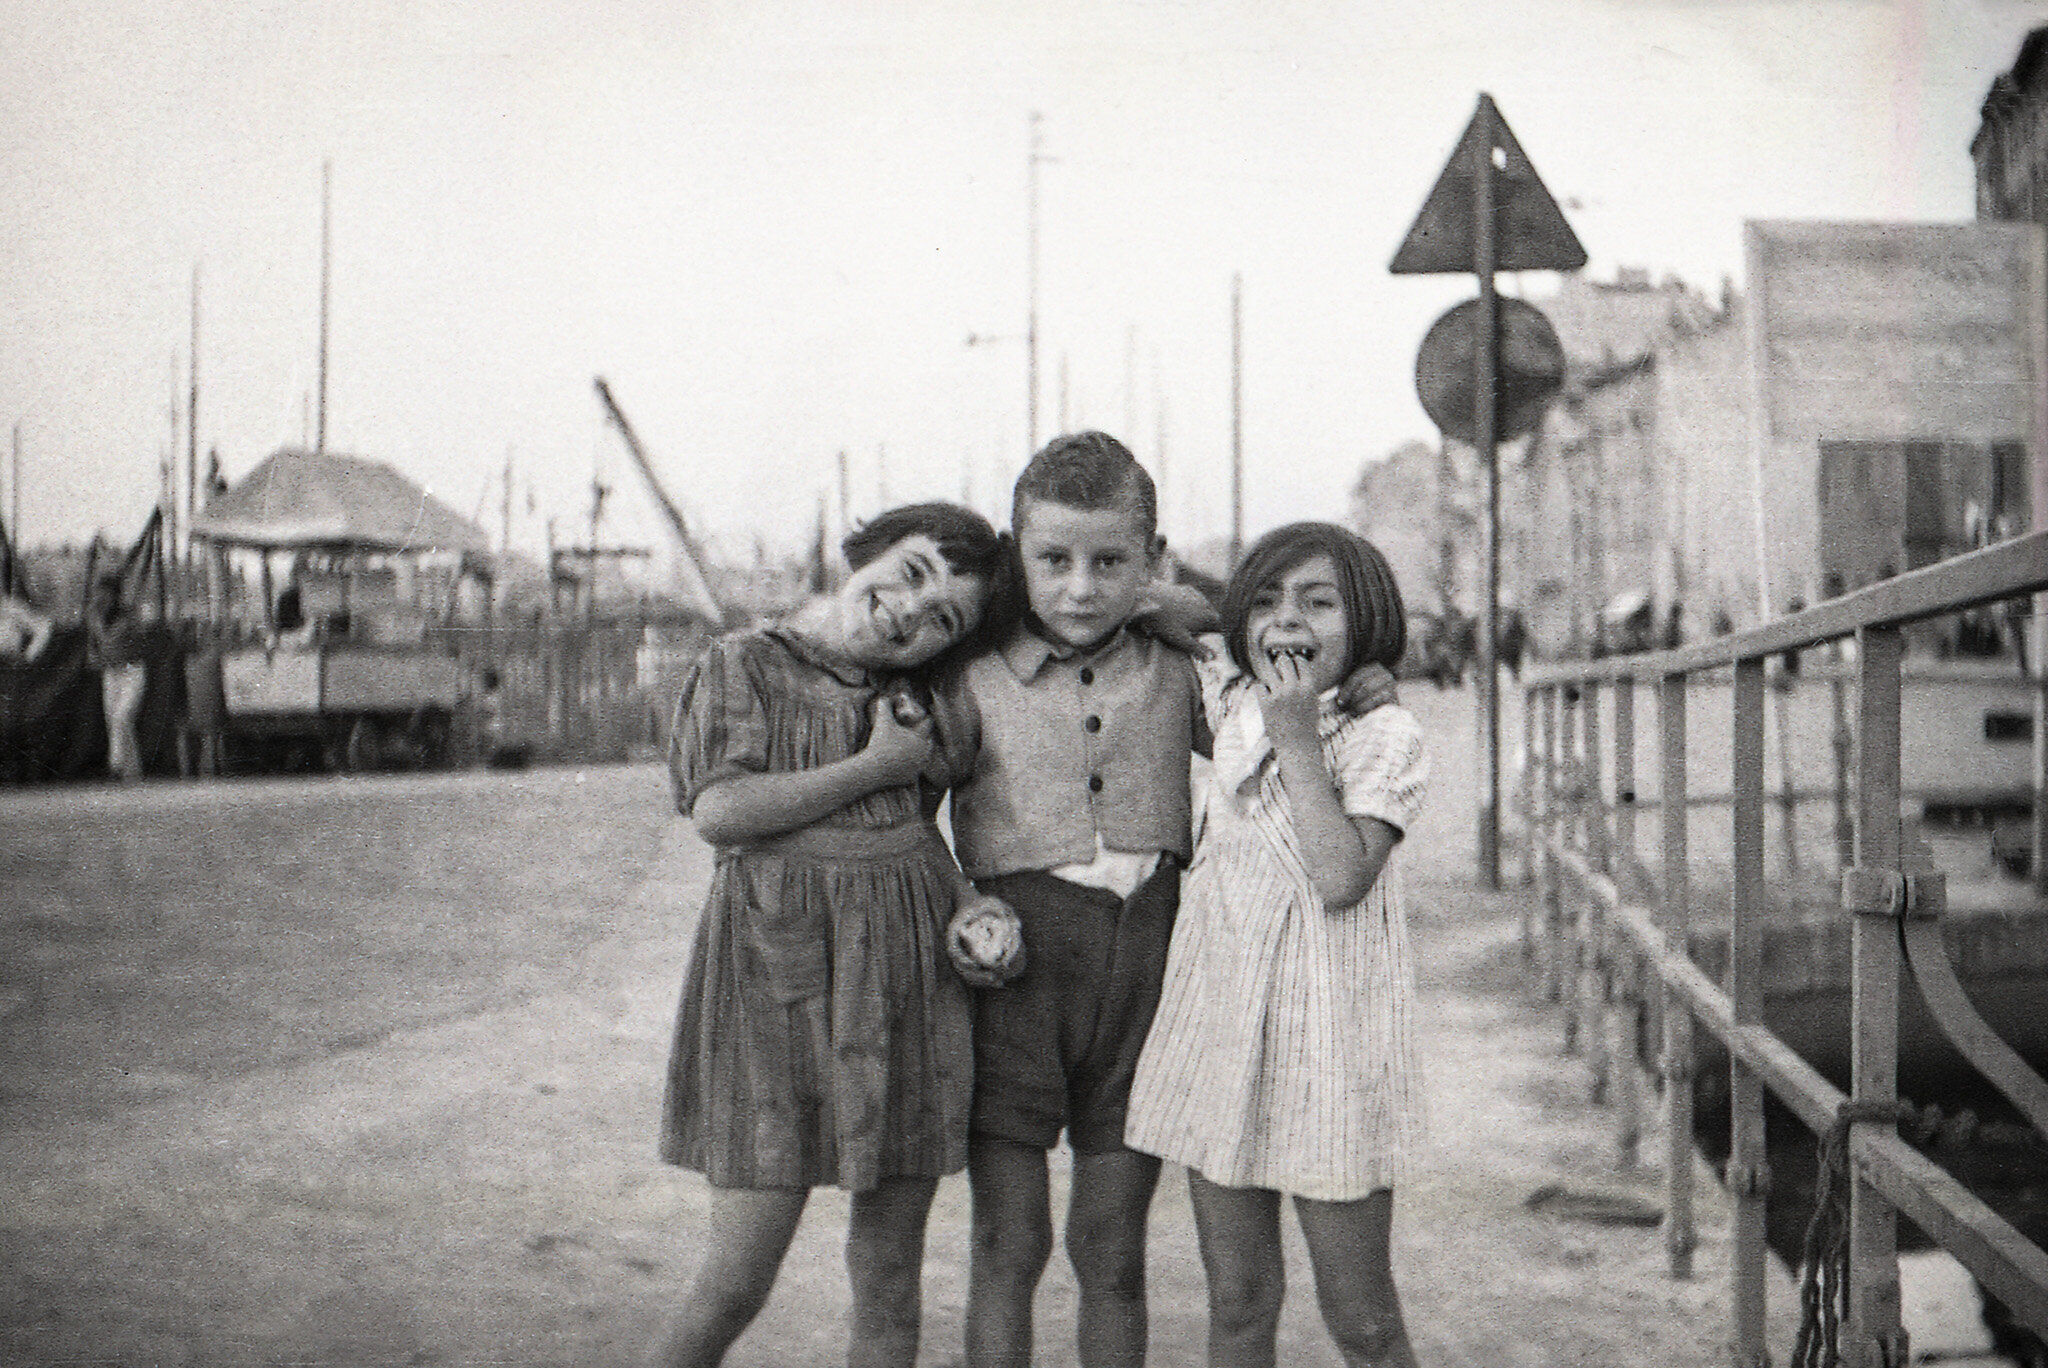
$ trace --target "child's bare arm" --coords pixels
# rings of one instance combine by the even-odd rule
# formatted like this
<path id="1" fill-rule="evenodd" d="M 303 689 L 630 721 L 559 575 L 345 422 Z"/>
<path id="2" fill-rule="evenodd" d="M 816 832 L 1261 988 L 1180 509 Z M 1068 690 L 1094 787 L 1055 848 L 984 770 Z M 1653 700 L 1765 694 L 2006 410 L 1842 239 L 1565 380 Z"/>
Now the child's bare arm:
<path id="1" fill-rule="evenodd" d="M 932 725 L 928 717 L 908 726 L 898 720 L 888 696 L 875 700 L 872 732 L 865 748 L 843 760 L 805 770 L 742 774 L 719 780 L 699 793 L 690 814 L 703 838 L 714 845 L 738 845 L 808 826 L 870 793 L 916 781 L 931 751 Z"/>
<path id="2" fill-rule="evenodd" d="M 1399 834 L 1393 826 L 1373 818 L 1354 819 L 1344 812 L 1336 781 L 1325 764 L 1317 728 L 1317 704 L 1313 687 L 1302 674 L 1300 663 L 1285 655 L 1270 664 L 1254 663 L 1262 686 L 1261 706 L 1304 861 L 1319 897 L 1328 907 L 1348 907 L 1362 900 L 1377 878 Z"/>
<path id="3" fill-rule="evenodd" d="M 1312 739 L 1308 746 L 1285 742 L 1275 735 L 1274 746 L 1302 855 L 1317 893 L 1328 907 L 1348 907 L 1362 900 L 1377 879 L 1400 833 L 1377 818 L 1352 818 L 1343 812 L 1335 783 L 1322 761 L 1319 744 Z"/>

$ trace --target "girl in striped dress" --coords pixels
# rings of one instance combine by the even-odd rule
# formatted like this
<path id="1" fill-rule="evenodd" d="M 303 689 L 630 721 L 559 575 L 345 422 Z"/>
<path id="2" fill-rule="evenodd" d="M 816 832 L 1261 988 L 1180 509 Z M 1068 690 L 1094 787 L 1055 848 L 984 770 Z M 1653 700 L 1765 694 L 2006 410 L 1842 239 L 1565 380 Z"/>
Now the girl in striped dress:
<path id="1" fill-rule="evenodd" d="M 923 1232 L 938 1179 L 965 1167 L 973 1068 L 969 982 L 992 987 L 1022 964 L 1014 935 L 1006 958 L 980 961 L 977 978 L 953 960 L 945 941 L 991 919 L 1016 929 L 1006 905 L 978 894 L 959 872 L 932 821 L 933 792 L 923 777 L 941 766 L 943 740 L 925 708 L 898 694 L 898 686 L 940 658 L 1002 637 L 1016 615 L 1014 550 L 974 512 L 932 502 L 888 511 L 849 535 L 842 546 L 851 572 L 835 593 L 807 601 L 776 626 L 723 637 L 710 646 L 679 699 L 669 758 L 677 805 L 717 853 L 678 1012 L 662 1113 L 661 1158 L 704 1174 L 709 1184 L 703 1258 L 658 1360 L 666 1368 L 714 1368 L 765 1303 L 813 1186 L 836 1185 L 852 1192 L 845 1256 L 854 1301 L 846 1361 L 857 1368 L 909 1368 L 917 1357 Z"/>
<path id="2" fill-rule="evenodd" d="M 1371 544 L 1334 525 L 1302 522 L 1273 531 L 1254 546 L 1230 583 L 1222 613 L 1233 673 L 1204 679 L 1216 747 L 1157 1014 L 1140 1058 L 1130 1104 L 1126 1143 L 1186 1166 L 1210 1296 L 1209 1363 L 1271 1366 L 1284 1281 L 1278 1225 L 1281 1195 L 1291 1195 L 1312 1262 L 1321 1311 L 1347 1365 L 1414 1365 L 1388 1258 L 1393 1185 L 1420 1139 L 1422 1120 L 1411 1037 L 1413 986 L 1398 868 L 1389 858 L 1420 808 L 1428 765 L 1414 716 L 1396 704 L 1351 717 L 1335 707 L 1336 685 L 1361 664 L 1395 665 L 1405 646 L 1404 608 L 1387 562 Z"/>

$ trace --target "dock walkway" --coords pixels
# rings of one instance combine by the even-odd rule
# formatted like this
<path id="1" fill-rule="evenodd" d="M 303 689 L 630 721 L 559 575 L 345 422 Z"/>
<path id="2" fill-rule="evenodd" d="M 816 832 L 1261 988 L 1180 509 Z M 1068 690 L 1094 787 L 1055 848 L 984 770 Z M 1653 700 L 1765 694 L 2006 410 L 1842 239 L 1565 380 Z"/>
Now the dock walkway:
<path id="1" fill-rule="evenodd" d="M 654 1163 L 654 1109 L 675 994 L 710 864 L 704 846 L 668 816 L 659 769 L 640 767 L 246 785 L 234 781 L 0 794 L 0 925 L 11 960 L 0 1083 L 21 1103 L 0 1114 L 0 1162 L 11 1195 L 0 1231 L 0 1364 L 572 1364 L 587 1368 L 641 1364 L 683 1289 L 701 1237 L 702 1181 Z M 1702 1179 L 1695 1277 L 1671 1281 L 1655 1226 L 1593 1222 L 1530 1208 L 1539 1191 L 1657 1203 L 1655 1174 L 1616 1170 L 1610 1113 L 1591 1105 L 1585 1063 L 1562 1054 L 1559 1009 L 1539 1001 L 1516 942 L 1522 892 L 1483 893 L 1474 886 L 1471 695 L 1420 688 L 1411 701 L 1436 745 L 1436 779 L 1427 817 L 1404 848 L 1435 1144 L 1432 1163 L 1397 1195 L 1396 1268 L 1420 1361 L 1431 1368 L 1721 1368 L 1728 1360 L 1726 1208 L 1712 1179 Z M 732 1368 L 835 1364 L 844 1356 L 843 1193 L 817 1194 L 769 1307 L 728 1359 Z M 1170 1173 L 1155 1204 L 1150 1294 L 1154 1365 L 1201 1363 L 1205 1333 L 1203 1281 L 1183 1181 Z M 958 1365 L 967 1262 L 966 1184 L 944 1181 L 930 1226 L 922 1366 Z M 1332 1364 L 1298 1234 L 1290 1225 L 1283 1363 Z M 1039 1298 L 1039 1364 L 1074 1363 L 1072 1281 L 1057 1257 Z M 1789 1359 L 1794 1292 L 1779 1269 L 1773 1293 L 1777 1361 Z M 325 1045 L 255 1058 L 257 1036 L 288 1029 Z M 151 1052 L 149 1065 L 115 1056 L 110 1021 Z M 287 918 L 303 935 L 282 950 L 256 917 Z M 266 834 L 271 812 L 289 814 L 290 841 Z"/>

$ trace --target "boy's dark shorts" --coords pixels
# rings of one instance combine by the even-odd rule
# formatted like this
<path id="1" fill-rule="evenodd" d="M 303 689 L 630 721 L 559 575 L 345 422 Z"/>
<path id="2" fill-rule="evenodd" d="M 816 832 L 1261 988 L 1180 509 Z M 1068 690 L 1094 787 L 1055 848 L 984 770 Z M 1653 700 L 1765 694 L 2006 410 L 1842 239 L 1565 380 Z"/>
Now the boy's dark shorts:
<path id="1" fill-rule="evenodd" d="M 1050 1149 L 1064 1130 L 1076 1154 L 1122 1151 L 1125 1116 L 1136 1064 L 1157 1007 L 1179 898 L 1181 863 L 1170 853 L 1127 901 L 1106 890 L 1083 886 L 1037 871 L 976 881 L 980 890 L 1006 900 L 1021 919 L 1027 958 L 1025 973 L 1006 986 L 975 993 L 975 1089 L 971 1123 L 973 1134 Z"/>

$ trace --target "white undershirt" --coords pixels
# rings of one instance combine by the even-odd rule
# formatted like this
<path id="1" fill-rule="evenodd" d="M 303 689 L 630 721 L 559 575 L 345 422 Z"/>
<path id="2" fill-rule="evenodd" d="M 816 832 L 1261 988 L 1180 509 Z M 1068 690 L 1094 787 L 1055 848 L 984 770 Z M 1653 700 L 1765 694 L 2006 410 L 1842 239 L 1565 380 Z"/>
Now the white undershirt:
<path id="1" fill-rule="evenodd" d="M 1096 841 L 1097 851 L 1093 861 L 1058 866 L 1048 872 L 1067 881 L 1112 892 L 1127 900 L 1157 867 L 1162 852 L 1157 850 L 1146 852 L 1128 852 L 1106 848 L 1097 832 Z"/>

